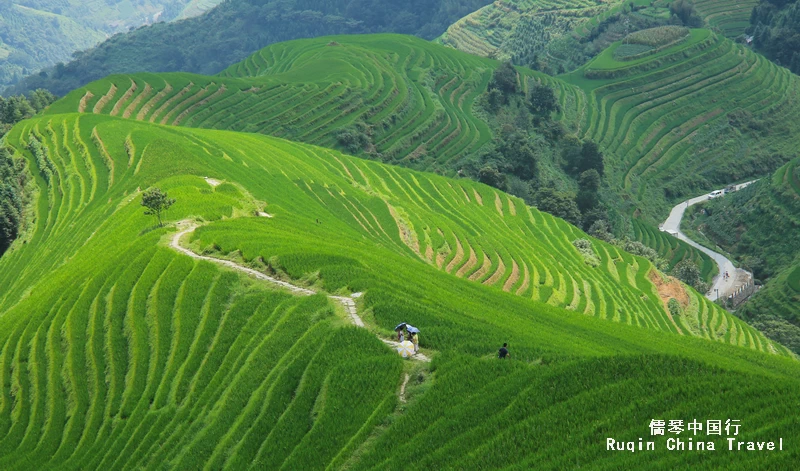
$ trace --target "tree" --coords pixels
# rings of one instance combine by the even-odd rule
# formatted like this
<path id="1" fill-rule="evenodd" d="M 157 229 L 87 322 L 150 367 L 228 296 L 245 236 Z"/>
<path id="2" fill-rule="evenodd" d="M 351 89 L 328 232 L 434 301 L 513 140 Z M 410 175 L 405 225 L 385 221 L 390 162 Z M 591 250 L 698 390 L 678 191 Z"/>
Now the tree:
<path id="1" fill-rule="evenodd" d="M 157 218 L 159 223 L 159 227 L 163 226 L 161 214 L 174 204 L 177 200 L 168 198 L 168 195 L 159 188 L 154 188 L 144 192 L 142 198 L 142 204 L 146 209 L 144 215 L 155 215 Z"/>
<path id="2" fill-rule="evenodd" d="M 487 103 L 489 111 L 496 114 L 498 112 L 504 101 L 504 96 L 502 92 L 497 88 L 493 88 L 488 91 L 487 96 Z"/>
<path id="3" fill-rule="evenodd" d="M 37 89 L 30 94 L 29 100 L 31 105 L 37 113 L 41 112 L 47 106 L 56 101 L 56 97 L 52 93 L 47 90 L 39 88 L 41 89 Z"/>
<path id="4" fill-rule="evenodd" d="M 688 285 L 692 286 L 699 290 L 704 284 L 701 278 L 701 273 L 699 267 L 695 263 L 687 259 L 678 263 L 672 270 L 672 275 Z"/>
<path id="5" fill-rule="evenodd" d="M 671 13 L 679 18 L 683 25 L 691 27 L 701 27 L 703 24 L 702 20 L 697 14 L 693 4 L 687 0 L 674 0 L 669 7 Z"/>
<path id="6" fill-rule="evenodd" d="M 516 93 L 517 89 L 517 73 L 511 62 L 504 62 L 495 71 L 491 82 L 489 86 L 490 89 L 498 89 L 505 95 Z"/>
<path id="7" fill-rule="evenodd" d="M 511 169 L 515 175 L 524 180 L 531 180 L 537 177 L 538 171 L 538 158 L 537 153 L 527 136 L 523 133 L 513 132 L 497 142 L 497 149 Z"/>
<path id="8" fill-rule="evenodd" d="M 495 168 L 487 166 L 480 169 L 478 176 L 480 182 L 499 189 L 505 191 L 506 187 L 506 176 Z"/>
<path id="9" fill-rule="evenodd" d="M 535 201 L 536 207 L 540 210 L 561 218 L 574 225 L 580 225 L 581 214 L 574 200 L 571 195 L 557 191 L 553 188 L 545 187 L 536 192 Z"/>
<path id="10" fill-rule="evenodd" d="M 560 108 L 553 90 L 551 87 L 544 85 L 536 84 L 531 88 L 528 102 L 528 106 L 532 114 L 539 118 L 548 118 L 552 112 L 557 112 Z"/>
<path id="11" fill-rule="evenodd" d="M 23 205 L 22 192 L 25 182 L 26 174 L 24 170 L 24 160 L 14 161 L 6 148 L 0 146 L 0 256 L 4 253 L 19 233 L 19 228 L 22 218 L 22 209 Z"/>
<path id="12" fill-rule="evenodd" d="M 603 219 L 599 219 L 592 223 L 588 231 L 588 234 L 598 239 L 611 243 L 614 239 L 610 226 L 607 221 Z"/>
<path id="13" fill-rule="evenodd" d="M 578 206 L 582 213 L 584 213 L 596 207 L 599 202 L 599 196 L 598 194 L 601 180 L 598 172 L 594 168 L 581 173 L 578 184 L 579 185 L 579 189 L 576 200 Z"/>
<path id="14" fill-rule="evenodd" d="M 561 153 L 562 161 L 562 167 L 568 174 L 575 175 L 581 159 L 581 155 L 582 143 L 575 136 L 566 136 L 562 141 L 562 149 Z"/>
<path id="15" fill-rule="evenodd" d="M 596 143 L 590 140 L 588 140 L 583 143 L 580 155 L 580 159 L 577 170 L 580 173 L 593 169 L 597 171 L 601 177 L 604 173 L 604 158 Z"/>

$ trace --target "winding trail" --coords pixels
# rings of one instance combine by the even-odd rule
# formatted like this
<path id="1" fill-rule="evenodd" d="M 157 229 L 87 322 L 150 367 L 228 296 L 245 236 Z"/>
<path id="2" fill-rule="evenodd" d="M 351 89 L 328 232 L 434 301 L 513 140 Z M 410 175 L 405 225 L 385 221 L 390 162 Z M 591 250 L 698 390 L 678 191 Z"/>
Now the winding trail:
<path id="1" fill-rule="evenodd" d="M 661 231 L 666 232 L 708 255 L 718 264 L 719 274 L 713 279 L 710 291 L 705 295 L 709 299 L 714 301 L 721 297 L 723 298 L 733 291 L 742 279 L 752 278 L 752 274 L 742 269 L 737 269 L 731 261 L 723 255 L 697 243 L 684 234 L 680 229 L 682 219 L 688 207 L 709 200 L 708 193 L 680 203 L 673 208 L 668 218 L 660 227 Z M 758 180 L 754 180 L 734 186 L 737 191 L 748 186 Z M 726 280 L 722 275 L 726 272 L 732 275 Z"/>
<path id="2" fill-rule="evenodd" d="M 189 221 L 181 221 L 176 224 L 178 231 L 171 239 L 170 247 L 178 252 L 198 260 L 202 260 L 221 265 L 246 274 L 288 290 L 295 294 L 307 296 L 319 294 L 315 291 L 301 287 L 272 277 L 253 269 L 239 265 L 232 261 L 215 258 L 198 254 L 184 247 L 179 243 L 182 237 L 194 231 L 199 226 Z M 328 298 L 342 305 L 349 316 L 352 323 L 358 327 L 367 328 L 357 311 L 357 307 L 354 298 L 360 297 L 362 293 L 355 293 L 350 297 L 328 295 Z M 400 343 L 376 336 L 383 342 L 396 351 Z M 421 353 L 417 353 L 411 359 L 430 363 L 430 358 Z"/>

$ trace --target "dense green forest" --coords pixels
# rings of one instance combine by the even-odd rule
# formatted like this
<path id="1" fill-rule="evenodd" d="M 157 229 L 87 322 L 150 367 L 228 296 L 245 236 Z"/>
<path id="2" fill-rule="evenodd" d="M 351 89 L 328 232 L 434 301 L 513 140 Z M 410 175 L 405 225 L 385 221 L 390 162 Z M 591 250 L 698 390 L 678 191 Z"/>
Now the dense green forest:
<path id="1" fill-rule="evenodd" d="M 17 236 L 23 220 L 23 209 L 25 201 L 28 196 L 23 193 L 29 176 L 25 170 L 24 159 L 14 159 L 5 147 L 0 144 L 0 255 L 2 255 Z M 19 121 L 30 118 L 41 111 L 55 100 L 54 96 L 46 90 L 35 90 L 29 97 L 21 96 L 14 96 L 7 98 L 0 97 L 0 140 Z"/>
<path id="2" fill-rule="evenodd" d="M 747 31 L 752 37 L 753 44 L 757 50 L 778 64 L 788 68 L 796 74 L 800 74 L 800 4 L 795 0 L 762 0 L 753 10 L 750 20 L 751 24 Z"/>
<path id="3" fill-rule="evenodd" d="M 222 0 L 103 0 L 90 2 L 75 0 L 0 0 L 0 88 L 15 83 L 28 75 L 36 73 L 41 69 L 70 59 L 73 52 L 89 48 L 104 40 L 111 34 L 126 32 L 131 28 L 157 21 L 167 21 L 201 13 L 206 9 L 218 4 Z"/>
<path id="4" fill-rule="evenodd" d="M 407 0 L 399 1 L 377 0 L 229 0 L 199 17 L 175 23 L 149 25 L 127 34 L 115 36 L 90 50 L 75 54 L 74 60 L 25 79 L 11 91 L 18 93 L 45 87 L 60 95 L 113 73 L 183 71 L 205 74 L 215 74 L 253 52 L 270 44 L 291 39 L 329 35 L 380 32 L 393 32 L 416 35 L 428 39 L 438 36 L 454 21 L 486 4 L 489 0 Z"/>

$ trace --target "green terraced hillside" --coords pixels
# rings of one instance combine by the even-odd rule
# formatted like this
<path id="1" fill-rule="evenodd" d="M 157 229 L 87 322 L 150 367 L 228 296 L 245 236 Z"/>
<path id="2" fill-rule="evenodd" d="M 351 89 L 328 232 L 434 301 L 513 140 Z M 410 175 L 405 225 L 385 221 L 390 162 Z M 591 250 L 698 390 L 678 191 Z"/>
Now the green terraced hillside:
<path id="1" fill-rule="evenodd" d="M 544 62 L 565 63 L 562 53 L 570 54 L 560 47 L 565 39 L 585 37 L 598 23 L 627 7 L 629 2 L 614 0 L 610 1 L 588 0 L 499 0 L 461 19 L 449 27 L 437 41 L 453 48 L 484 57 L 493 57 L 504 60 L 512 60 L 533 50 L 540 54 Z M 643 5 L 650 3 L 638 0 L 632 3 Z M 576 43 L 572 47 L 582 47 Z"/>
<path id="2" fill-rule="evenodd" d="M 718 28 L 726 36 L 732 38 L 744 34 L 745 29 L 750 25 L 750 17 L 754 7 L 759 3 L 755 0 L 697 0 L 691 3 L 693 3 L 698 13 L 706 22 L 711 27 Z"/>
<path id="3" fill-rule="evenodd" d="M 330 147 L 342 147 L 336 134 L 344 129 L 363 132 L 368 155 L 420 169 L 452 173 L 446 162 L 476 150 L 492 138 L 490 130 L 473 107 L 475 97 L 484 92 L 497 62 L 464 54 L 414 38 L 392 35 L 332 37 L 275 44 L 230 68 L 218 77 L 175 74 L 112 76 L 75 91 L 51 107 L 50 113 L 77 112 L 108 114 L 164 124 L 259 132 Z M 622 196 L 620 208 L 633 214 L 637 209 L 650 225 L 662 219 L 673 201 L 771 171 L 787 160 L 797 146 L 798 78 L 743 47 L 706 30 L 692 30 L 689 39 L 626 62 L 616 59 L 614 53 L 622 44 L 616 43 L 583 68 L 558 80 L 521 68 L 519 80 L 527 86 L 530 78 L 555 86 L 563 112 L 558 119 L 580 137 L 596 140 L 604 150 L 611 189 Z"/>
<path id="4" fill-rule="evenodd" d="M 74 91 L 50 109 L 51 113 L 76 112 L 107 114 L 163 124 L 257 132 L 330 147 L 341 147 L 336 137 L 337 131 L 351 129 L 358 124 L 367 137 L 366 152 L 385 161 L 401 162 L 422 169 L 438 168 L 453 173 L 445 164 L 452 159 L 475 151 L 492 138 L 489 126 L 474 113 L 474 100 L 486 90 L 497 62 L 468 55 L 409 36 L 389 35 L 340 36 L 286 42 L 270 46 L 222 72 L 217 78 L 186 74 L 143 74 L 112 76 Z M 543 75 L 524 70 L 524 76 L 533 76 L 560 87 L 569 87 Z M 573 122 L 578 118 L 573 114 L 564 121 Z M 565 91 L 563 100 L 574 99 Z M 566 106 L 574 114 L 575 106 Z"/>
<path id="5" fill-rule="evenodd" d="M 659 20 L 664 24 L 670 17 L 669 2 L 640 0 L 629 2 L 613 0 L 609 1 L 591 0 L 498 0 L 468 15 L 451 25 L 438 41 L 453 48 L 484 57 L 493 57 L 528 65 L 534 55 L 552 70 L 558 70 L 560 65 L 572 71 L 573 57 L 578 57 L 588 36 L 590 40 L 614 27 L 617 40 L 624 36 L 626 28 Z M 733 37 L 741 35 L 749 24 L 750 15 L 757 0 L 698 0 L 693 3 L 697 13 L 704 20 L 708 27 L 717 28 L 726 36 Z M 628 26 L 621 26 L 625 20 L 615 19 L 618 14 L 627 15 Z M 592 29 L 600 25 L 603 29 L 597 30 L 592 37 Z M 631 12 L 631 5 L 637 10 Z"/>
<path id="6" fill-rule="evenodd" d="M 367 154 L 406 166 L 455 174 L 446 162 L 474 151 L 491 139 L 491 131 L 472 105 L 477 96 L 484 92 L 497 62 L 468 55 L 409 37 L 391 35 L 347 36 L 287 42 L 270 46 L 216 77 L 181 74 L 144 74 L 113 76 L 78 89 L 50 108 L 50 113 L 75 112 L 106 114 L 164 124 L 260 132 L 330 147 L 342 147 L 336 133 L 361 126 L 368 139 Z M 770 136 L 753 138 L 725 124 L 726 117 L 714 103 L 723 97 L 725 85 L 766 87 L 762 92 L 738 102 L 743 108 L 757 112 L 756 105 L 763 106 L 759 119 L 777 109 L 792 117 L 796 111 L 791 96 L 782 95 L 770 106 L 780 90 L 797 86 L 793 77 L 724 40 L 697 29 L 689 44 L 638 60 L 637 73 L 620 72 L 617 80 L 587 80 L 583 72 L 566 77 L 580 87 L 520 67 L 520 80 L 527 88 L 530 79 L 545 81 L 556 88 L 562 109 L 560 121 L 582 137 L 598 139 L 605 147 L 612 189 L 626 196 L 619 204 L 625 212 L 644 210 L 642 223 L 654 225 L 673 199 L 706 191 L 709 187 L 752 175 L 764 165 L 763 153 L 787 149 L 795 140 L 777 129 Z M 709 275 L 713 268 L 702 254 L 663 234 L 646 238 L 638 227 L 630 227 L 630 233 L 657 250 L 673 265 L 684 256 L 666 247 L 684 247 Z M 668 167 L 656 175 L 642 163 L 658 157 L 665 147 L 670 149 Z M 727 82 L 715 83 L 713 75 L 701 80 L 702 61 L 713 60 Z M 675 111 L 664 102 L 674 96 L 695 104 Z M 649 136 L 645 145 L 632 146 L 633 135 Z M 597 60 L 617 66 L 611 51 Z M 692 60 L 668 62 L 683 53 L 694 55 Z M 720 145 L 727 146 L 724 155 L 708 158 Z M 767 74 L 746 61 L 763 61 Z M 681 170 L 684 162 L 697 171 L 687 174 Z M 666 196 L 657 186 L 665 185 L 671 190 Z M 680 132 L 665 132 L 681 124 Z M 749 146 L 744 157 L 739 153 L 743 146 Z M 602 106 L 603 113 L 592 111 L 595 106 Z"/>
<path id="7" fill-rule="evenodd" d="M 388 35 L 370 39 L 356 36 L 294 41 L 271 46 L 223 72 L 220 77 L 205 77 L 181 74 L 113 76 L 72 93 L 55 112 L 74 111 L 101 113 L 133 118 L 157 123 L 264 133 L 332 147 L 338 144 L 335 132 L 359 121 L 369 127 L 371 151 L 391 160 L 422 159 L 429 162 L 445 161 L 460 153 L 474 151 L 491 138 L 488 126 L 471 114 L 473 100 L 486 89 L 494 66 L 491 62 L 463 54 L 451 54 L 445 49 L 415 38 Z"/>
<path id="8" fill-rule="evenodd" d="M 741 418 L 749 439 L 797 436 L 798 362 L 782 348 L 691 290 L 679 319 L 669 317 L 651 280 L 651 264 L 594 240 L 592 264 L 570 244 L 582 232 L 487 186 L 395 168 L 265 136 L 164 126 L 113 117 L 73 114 L 46 116 L 18 124 L 6 141 L 28 163 L 38 190 L 30 231 L 0 259 L 0 461 L 2 469 L 384 469 L 406 465 L 409 447 L 417 450 L 421 467 L 462 467 L 468 457 L 493 468 L 508 465 L 561 468 L 584 463 L 626 468 L 642 462 L 644 455 L 608 454 L 601 449 L 608 432 L 625 439 L 647 433 L 650 417 L 686 417 L 699 409 L 710 417 Z M 325 296 L 296 296 L 212 263 L 197 261 L 171 248 L 175 227 L 157 228 L 139 205 L 142 189 L 158 185 L 179 201 L 167 214 L 168 221 L 190 220 L 201 227 L 180 243 L 214 257 L 227 257 L 293 282 L 340 295 L 363 291 L 356 304 L 368 328 L 351 327 L 345 314 Z M 381 341 L 401 319 L 423 328 L 422 347 L 435 360 L 406 391 L 414 397 L 398 410 L 403 364 Z M 798 459 L 796 447 L 781 454 L 758 455 L 654 453 L 646 462 L 746 468 L 756 463 L 779 467 Z M 491 357 L 499 342 L 511 341 L 515 360 L 501 365 Z"/>
<path id="9" fill-rule="evenodd" d="M 668 212 L 667 200 L 680 201 L 683 197 L 701 194 L 709 189 L 771 172 L 795 154 L 799 139 L 796 127 L 800 113 L 800 105 L 797 100 L 800 83 L 797 77 L 747 49 L 706 30 L 692 30 L 689 39 L 652 54 L 626 61 L 614 59 L 614 51 L 622 45 L 618 42 L 581 69 L 562 78 L 578 86 L 586 93 L 579 135 L 597 141 L 607 154 L 606 170 L 613 185 L 632 197 L 631 208 L 639 209 L 653 223 Z"/>

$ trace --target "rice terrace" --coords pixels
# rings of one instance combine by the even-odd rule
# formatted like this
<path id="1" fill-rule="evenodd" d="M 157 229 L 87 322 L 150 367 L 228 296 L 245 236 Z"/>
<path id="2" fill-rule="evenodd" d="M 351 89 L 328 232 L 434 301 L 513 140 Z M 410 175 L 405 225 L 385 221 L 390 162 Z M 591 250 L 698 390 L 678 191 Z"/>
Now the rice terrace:
<path id="1" fill-rule="evenodd" d="M 70 51 L 76 61 L 33 72 L 15 86 L 61 80 L 73 90 L 58 98 L 42 88 L 19 95 L 11 85 L 0 95 L 0 470 L 246 470 L 796 469 L 800 456 L 800 154 L 800 78 L 758 44 L 781 38 L 750 21 L 753 8 L 781 10 L 785 5 L 721 0 L 674 1 L 512 0 L 430 3 L 347 0 L 198 2 L 164 2 L 166 16 L 189 11 L 197 18 L 131 29 L 88 51 Z M 207 27 L 261 29 L 263 21 L 278 29 L 239 44 L 229 38 L 230 57 L 215 52 L 216 72 L 196 73 L 195 52 L 178 48 L 188 38 L 218 51 Z M 175 43 L 147 47 L 163 65 L 152 68 L 115 48 L 136 44 L 147 31 L 170 34 Z M 74 82 L 75 71 L 100 53 L 127 65 L 103 79 Z"/>

